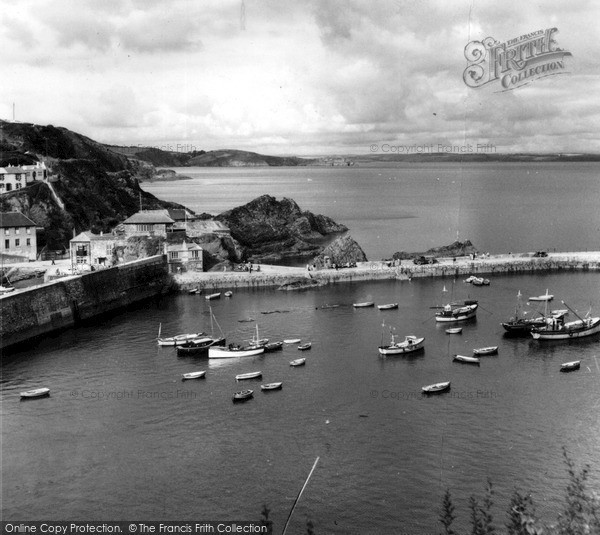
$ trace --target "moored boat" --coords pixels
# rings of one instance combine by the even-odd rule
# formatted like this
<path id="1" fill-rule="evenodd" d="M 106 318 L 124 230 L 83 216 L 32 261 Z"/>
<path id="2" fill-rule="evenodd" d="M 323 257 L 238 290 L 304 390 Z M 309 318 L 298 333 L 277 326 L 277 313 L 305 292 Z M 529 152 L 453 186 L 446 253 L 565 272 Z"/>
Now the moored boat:
<path id="1" fill-rule="evenodd" d="M 236 375 L 235 377 L 236 381 L 253 379 L 262 377 L 262 372 L 260 371 L 255 371 L 257 372 L 252 372 L 241 374 Z"/>
<path id="2" fill-rule="evenodd" d="M 589 317 L 587 318 L 565 323 L 561 318 L 553 318 L 549 320 L 545 326 L 532 329 L 531 334 L 534 339 L 539 340 L 557 340 L 579 338 L 590 336 L 600 332 L 600 317 Z"/>
<path id="3" fill-rule="evenodd" d="M 158 345 L 163 346 L 176 346 L 185 344 L 191 340 L 200 338 L 206 335 L 202 331 L 197 333 L 186 333 L 164 338 L 158 337 L 157 340 Z"/>
<path id="4" fill-rule="evenodd" d="M 263 391 L 267 391 L 278 390 L 282 389 L 282 382 L 275 382 L 273 383 L 261 384 L 261 390 Z"/>
<path id="5" fill-rule="evenodd" d="M 380 310 L 388 310 L 397 309 L 399 305 L 398 303 L 391 303 L 389 304 L 377 305 L 377 308 Z"/>
<path id="6" fill-rule="evenodd" d="M 249 347 L 254 348 L 258 348 L 263 347 L 269 342 L 269 338 L 260 338 L 259 334 L 258 325 L 257 323 L 256 326 L 256 332 L 254 336 L 252 338 L 250 342 Z"/>
<path id="7" fill-rule="evenodd" d="M 208 350 L 208 355 L 209 359 L 214 359 L 237 358 L 255 356 L 264 353 L 264 347 L 254 348 L 237 346 L 237 345 L 230 344 L 229 346 L 211 346 Z"/>
<path id="8" fill-rule="evenodd" d="M 425 337 L 417 337 L 413 335 L 407 335 L 403 342 L 396 343 L 394 335 L 392 335 L 390 344 L 386 346 L 378 346 L 379 353 L 383 355 L 393 355 L 411 353 L 423 349 Z"/>
<path id="9" fill-rule="evenodd" d="M 198 287 L 194 288 L 191 289 L 187 292 L 191 295 L 199 293 L 199 291 L 200 291 Z"/>
<path id="10" fill-rule="evenodd" d="M 353 307 L 356 308 L 374 307 L 374 302 L 370 301 L 366 302 L 353 303 Z"/>
<path id="11" fill-rule="evenodd" d="M 226 291 L 224 294 L 225 297 L 231 297 L 233 294 L 233 292 L 231 291 Z"/>
<path id="12" fill-rule="evenodd" d="M 462 333 L 462 327 L 458 327 L 454 328 L 450 328 L 444 330 L 448 334 L 458 334 Z"/>
<path id="13" fill-rule="evenodd" d="M 49 396 L 50 392 L 50 389 L 46 387 L 39 388 L 26 391 L 20 392 L 20 397 L 26 399 L 33 398 L 37 398 Z"/>
<path id="14" fill-rule="evenodd" d="M 177 356 L 199 356 L 208 355 L 209 348 L 213 346 L 224 346 L 227 340 L 223 337 L 219 338 L 203 337 L 193 339 L 181 345 L 176 346 Z"/>
<path id="15" fill-rule="evenodd" d="M 206 372 L 207 371 L 198 371 L 196 372 L 191 372 L 182 374 L 182 380 L 186 380 L 203 378 L 205 376 Z"/>
<path id="16" fill-rule="evenodd" d="M 271 352 L 279 350 L 283 348 L 283 341 L 276 341 L 278 342 L 274 342 L 268 343 L 263 346 L 265 352 Z"/>
<path id="17" fill-rule="evenodd" d="M 299 338 L 294 338 L 290 339 L 285 339 L 284 342 L 286 344 L 296 344 L 301 342 L 301 339 Z"/>
<path id="18" fill-rule="evenodd" d="M 478 357 L 474 357 L 457 354 L 453 356 L 453 360 L 458 362 L 472 364 L 480 364 L 480 360 Z"/>
<path id="19" fill-rule="evenodd" d="M 422 391 L 426 394 L 431 394 L 436 393 L 443 392 L 449 389 L 451 385 L 450 381 L 442 382 L 429 385 L 422 387 Z"/>
<path id="20" fill-rule="evenodd" d="M 305 364 L 306 362 L 306 358 L 300 358 L 298 359 L 297 359 L 290 361 L 290 366 L 295 367 L 301 366 Z"/>
<path id="21" fill-rule="evenodd" d="M 464 321 L 475 317 L 478 306 L 477 302 L 466 304 L 460 306 L 454 306 L 450 304 L 445 305 L 442 311 L 436 313 L 435 320 L 438 322 L 453 322 Z"/>
<path id="22" fill-rule="evenodd" d="M 298 346 L 298 350 L 305 351 L 305 350 L 309 350 L 312 346 L 311 342 L 308 342 Z"/>
<path id="23" fill-rule="evenodd" d="M 577 361 L 566 362 L 566 363 L 561 364 L 560 371 L 563 372 L 567 372 L 577 370 L 581 367 L 580 366 L 581 361 L 577 359 Z"/>
<path id="24" fill-rule="evenodd" d="M 549 301 L 553 300 L 554 296 L 553 294 L 549 294 L 547 288 L 546 293 L 546 294 L 538 296 L 535 296 L 529 297 L 529 301 Z"/>
<path id="25" fill-rule="evenodd" d="M 233 401 L 236 402 L 245 401 L 253 397 L 253 390 L 248 389 L 250 390 L 244 390 L 236 392 L 233 395 Z"/>
<path id="26" fill-rule="evenodd" d="M 222 292 L 216 292 L 218 293 L 209 294 L 205 296 L 206 301 L 207 300 L 211 300 L 220 299 L 221 293 Z"/>
<path id="27" fill-rule="evenodd" d="M 496 354 L 498 351 L 498 346 L 490 346 L 486 347 L 478 348 L 473 349 L 473 353 L 480 356 L 483 355 L 489 355 Z"/>

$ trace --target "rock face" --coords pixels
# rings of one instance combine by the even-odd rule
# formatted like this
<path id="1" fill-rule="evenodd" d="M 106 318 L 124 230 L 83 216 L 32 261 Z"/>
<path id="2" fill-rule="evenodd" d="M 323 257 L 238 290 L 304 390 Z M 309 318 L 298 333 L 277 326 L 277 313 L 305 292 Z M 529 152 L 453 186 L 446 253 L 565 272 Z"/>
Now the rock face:
<path id="1" fill-rule="evenodd" d="M 336 223 L 328 217 L 301 210 L 294 200 L 285 198 L 280 201 L 269 195 L 263 195 L 245 205 L 223 213 L 215 218 L 230 227 L 232 237 L 245 248 L 247 257 L 250 261 L 259 262 L 264 261 L 275 262 L 292 257 L 312 257 L 320 251 L 325 238 L 334 233 L 345 232 L 347 228 Z"/>
<path id="2" fill-rule="evenodd" d="M 464 242 L 456 241 L 449 245 L 432 248 L 424 252 L 416 252 L 410 253 L 402 251 L 394 253 L 392 258 L 395 260 L 398 259 L 403 260 L 415 258 L 420 256 L 443 257 L 450 257 L 467 256 L 478 251 L 472 244 L 470 240 L 465 240 Z"/>
<path id="3" fill-rule="evenodd" d="M 344 265 L 347 263 L 362 262 L 367 261 L 367 257 L 360 246 L 351 236 L 347 234 L 338 238 L 327 246 L 312 262 L 319 268 L 326 267 L 326 257 L 328 257 L 330 264 L 335 264 L 339 266 Z"/>

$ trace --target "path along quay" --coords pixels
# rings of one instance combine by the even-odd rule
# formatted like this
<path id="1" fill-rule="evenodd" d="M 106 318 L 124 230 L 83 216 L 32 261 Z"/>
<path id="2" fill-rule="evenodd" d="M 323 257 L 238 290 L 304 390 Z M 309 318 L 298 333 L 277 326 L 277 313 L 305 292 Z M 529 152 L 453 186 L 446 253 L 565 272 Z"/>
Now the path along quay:
<path id="1" fill-rule="evenodd" d="M 308 271 L 307 268 L 256 264 L 252 272 L 227 271 L 219 272 L 186 272 L 174 275 L 175 286 L 181 291 L 188 291 L 196 288 L 207 294 L 215 290 L 227 290 L 247 288 L 272 287 L 291 290 L 301 290 L 328 284 L 381 280 L 409 280 L 413 278 L 440 277 L 467 277 L 471 275 L 518 274 L 557 270 L 588 271 L 600 270 L 600 251 L 589 252 L 560 252 L 548 253 L 548 257 L 538 257 L 531 253 L 514 253 L 484 256 L 473 259 L 469 257 L 438 258 L 435 264 L 416 265 L 410 260 L 391 262 L 381 261 L 361 262 L 354 268 L 326 269 Z"/>

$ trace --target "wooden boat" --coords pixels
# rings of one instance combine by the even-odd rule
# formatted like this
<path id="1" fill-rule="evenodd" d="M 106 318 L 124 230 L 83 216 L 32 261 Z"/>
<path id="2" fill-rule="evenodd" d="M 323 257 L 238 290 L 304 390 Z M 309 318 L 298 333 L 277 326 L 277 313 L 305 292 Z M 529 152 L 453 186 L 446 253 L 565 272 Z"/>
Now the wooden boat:
<path id="1" fill-rule="evenodd" d="M 203 331 L 198 333 L 188 333 L 176 335 L 172 337 L 162 338 L 159 336 L 157 340 L 158 345 L 163 346 L 176 346 L 185 344 L 191 340 L 200 338 L 206 335 Z"/>
<path id="2" fill-rule="evenodd" d="M 485 286 L 489 286 L 491 283 L 489 279 L 485 278 L 483 280 L 483 285 Z"/>
<path id="3" fill-rule="evenodd" d="M 275 383 L 262 384 L 261 386 L 261 390 L 266 391 L 278 390 L 282 389 L 282 382 L 273 382 Z"/>
<path id="4" fill-rule="evenodd" d="M 461 306 L 453 306 L 451 303 L 444 306 L 442 311 L 438 312 L 435 317 L 436 322 L 455 322 L 467 320 L 476 316 L 478 306 L 477 302 L 470 304 L 465 304 Z"/>
<path id="5" fill-rule="evenodd" d="M 449 381 L 447 382 L 442 382 L 434 384 L 429 385 L 422 387 L 422 391 L 427 394 L 437 393 L 446 391 L 450 388 L 451 382 Z"/>
<path id="6" fill-rule="evenodd" d="M 208 351 L 211 346 L 224 346 L 227 340 L 223 337 L 220 338 L 202 337 L 201 338 L 193 339 L 182 345 L 176 346 L 177 356 L 199 356 L 208 355 Z"/>
<path id="7" fill-rule="evenodd" d="M 473 353 L 478 356 L 485 355 L 489 355 L 496 354 L 498 351 L 498 346 L 488 346 L 490 347 L 485 347 L 473 349 Z"/>
<path id="8" fill-rule="evenodd" d="M 300 358 L 298 359 L 293 360 L 290 362 L 290 366 L 296 367 L 301 366 L 305 364 L 306 360 L 305 358 Z"/>
<path id="9" fill-rule="evenodd" d="M 354 308 L 359 308 L 372 307 L 374 306 L 374 302 L 370 301 L 369 302 L 365 302 L 355 303 L 353 305 Z"/>
<path id="10" fill-rule="evenodd" d="M 329 305 L 330 304 L 326 304 L 315 308 L 318 309 L 328 309 L 337 308 L 341 305 L 337 304 L 333 304 Z"/>
<path id="11" fill-rule="evenodd" d="M 388 304 L 379 305 L 376 307 L 380 310 L 386 310 L 397 309 L 399 305 L 398 303 L 392 303 Z"/>
<path id="12" fill-rule="evenodd" d="M 291 339 L 285 339 L 284 342 L 286 344 L 296 344 L 301 342 L 301 339 L 299 338 L 295 338 Z"/>
<path id="13" fill-rule="evenodd" d="M 197 288 L 193 288 L 189 290 L 188 289 L 188 293 L 192 295 L 195 294 L 199 293 L 199 288 L 195 287 Z"/>
<path id="14" fill-rule="evenodd" d="M 210 294 L 205 296 L 206 301 L 207 300 L 211 300 L 220 299 L 221 295 L 221 292 L 217 292 L 217 293 Z"/>
<path id="15" fill-rule="evenodd" d="M 238 402 L 245 401 L 253 397 L 253 390 L 243 390 L 241 391 L 235 392 L 233 395 L 233 400 L 234 402 Z"/>
<path id="16" fill-rule="evenodd" d="M 475 286 L 483 286 L 484 284 L 484 279 L 479 277 L 474 277 L 471 282 Z"/>
<path id="17" fill-rule="evenodd" d="M 581 367 L 580 366 L 581 361 L 580 360 L 576 361 L 573 361 L 561 364 L 560 371 L 563 372 L 567 372 L 577 370 Z"/>
<path id="18" fill-rule="evenodd" d="M 267 343 L 264 347 L 265 352 L 271 352 L 279 350 L 283 348 L 283 341 L 276 341 L 278 342 Z"/>
<path id="19" fill-rule="evenodd" d="M 225 297 L 231 297 L 233 294 L 233 292 L 231 291 L 226 291 L 224 294 Z"/>
<path id="20" fill-rule="evenodd" d="M 389 345 L 385 346 L 380 346 L 378 349 L 380 354 L 385 355 L 393 355 L 411 353 L 423 349 L 424 337 L 419 338 L 413 335 L 409 335 L 405 337 L 404 341 L 397 343 L 396 344 L 394 335 L 391 335 L 391 341 Z"/>
<path id="21" fill-rule="evenodd" d="M 462 327 L 459 327 L 455 328 L 449 328 L 444 331 L 448 334 L 458 334 L 462 333 Z"/>
<path id="22" fill-rule="evenodd" d="M 546 293 L 546 294 L 538 296 L 529 297 L 529 301 L 549 301 L 553 300 L 554 296 L 554 295 L 548 293 L 548 289 L 547 288 Z"/>
<path id="23" fill-rule="evenodd" d="M 308 342 L 304 344 L 298 346 L 298 350 L 304 351 L 310 349 L 312 345 L 311 342 Z"/>
<path id="24" fill-rule="evenodd" d="M 560 319 L 552 319 L 543 327 L 536 328 L 532 329 L 531 334 L 534 339 L 541 340 L 555 340 L 579 338 L 590 336 L 600 332 L 600 317 L 591 317 L 566 323 Z"/>
<path id="25" fill-rule="evenodd" d="M 26 391 L 20 392 L 20 397 L 23 398 L 36 398 L 49 396 L 50 390 L 50 389 L 46 387 L 41 387 L 43 388 L 39 388 Z"/>
<path id="26" fill-rule="evenodd" d="M 207 371 L 196 371 L 198 372 L 194 372 L 186 373 L 182 374 L 182 380 L 186 380 L 203 378 L 205 376 L 206 372 Z"/>
<path id="27" fill-rule="evenodd" d="M 517 303 L 515 307 L 515 314 L 508 321 L 500 323 L 510 335 L 526 335 L 530 333 L 532 329 L 546 326 L 546 314 L 542 314 L 541 312 L 537 312 L 541 316 L 534 318 L 525 318 L 522 312 L 521 295 L 519 290 L 517 297 Z M 568 314 L 568 310 L 554 310 L 550 312 L 550 318 L 559 318 Z"/>
<path id="28" fill-rule="evenodd" d="M 473 283 L 474 280 L 478 278 L 473 275 L 472 275 L 463 281 L 466 283 Z"/>
<path id="29" fill-rule="evenodd" d="M 237 381 L 253 379 L 262 377 L 262 372 L 260 371 L 256 371 L 258 372 L 252 372 L 241 374 L 236 375 L 235 377 Z"/>
<path id="30" fill-rule="evenodd" d="M 480 360 L 478 357 L 474 357 L 455 354 L 453 358 L 454 361 L 471 364 L 480 364 Z"/>
<path id="31" fill-rule="evenodd" d="M 208 359 L 238 358 L 255 356 L 264 353 L 264 347 L 254 348 L 237 346 L 237 345 L 230 344 L 229 346 L 211 346 L 208 350 Z"/>

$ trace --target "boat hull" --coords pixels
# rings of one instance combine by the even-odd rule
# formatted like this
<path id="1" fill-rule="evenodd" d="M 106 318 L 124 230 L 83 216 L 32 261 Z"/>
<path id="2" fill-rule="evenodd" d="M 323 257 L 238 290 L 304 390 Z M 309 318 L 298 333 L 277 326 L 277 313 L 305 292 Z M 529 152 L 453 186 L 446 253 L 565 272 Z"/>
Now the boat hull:
<path id="1" fill-rule="evenodd" d="M 257 372 L 253 372 L 242 374 L 236 375 L 236 377 L 235 377 L 237 381 L 254 379 L 256 378 L 260 378 L 262 377 L 262 373 L 263 372 L 259 371 Z"/>
<path id="2" fill-rule="evenodd" d="M 479 365 L 481 360 L 477 357 L 473 357 L 461 355 L 454 355 L 453 359 L 455 362 L 459 362 L 461 363 Z"/>
<path id="3" fill-rule="evenodd" d="M 489 355 L 496 354 L 498 351 L 498 346 L 490 346 L 492 347 L 478 348 L 473 350 L 474 355 Z"/>
<path id="4" fill-rule="evenodd" d="M 233 394 L 233 402 L 242 402 L 252 398 L 253 396 L 253 390 L 246 390 L 238 392 L 237 392 Z"/>
<path id="5" fill-rule="evenodd" d="M 379 305 L 376 307 L 380 310 L 387 310 L 398 309 L 399 305 L 398 303 L 392 303 L 394 304 L 389 304 Z"/>
<path id="6" fill-rule="evenodd" d="M 435 318 L 436 322 L 458 322 L 468 320 L 476 317 L 478 305 L 474 304 L 449 310 L 445 310 L 441 312 L 437 313 Z"/>
<path id="7" fill-rule="evenodd" d="M 532 337 L 537 340 L 562 340 L 586 337 L 594 335 L 600 332 L 600 316 L 586 321 L 582 324 L 582 322 L 576 322 L 568 323 L 557 329 L 546 328 L 534 329 L 531 333 Z"/>
<path id="8" fill-rule="evenodd" d="M 403 342 L 386 346 L 380 346 L 378 349 L 379 353 L 383 355 L 395 355 L 413 353 L 420 350 L 424 349 L 424 338 L 417 338 L 412 336 L 406 338 Z"/>
<path id="9" fill-rule="evenodd" d="M 264 353 L 264 347 L 251 349 L 231 349 L 224 347 L 219 347 L 211 346 L 208 350 L 208 355 L 209 359 L 220 359 L 239 358 L 255 356 Z"/>
<path id="10" fill-rule="evenodd" d="M 560 371 L 563 372 L 569 372 L 577 370 L 581 369 L 580 368 L 580 361 L 572 361 L 574 362 L 563 363 L 561 366 Z"/>
<path id="11" fill-rule="evenodd" d="M 45 387 L 44 388 L 40 388 L 27 391 L 20 392 L 20 397 L 23 399 L 31 399 L 35 398 L 46 397 L 50 395 L 50 389 Z"/>
<path id="12" fill-rule="evenodd" d="M 423 394 L 432 394 L 441 393 L 446 391 L 450 389 L 451 382 L 445 382 L 429 385 L 422 387 Z"/>

